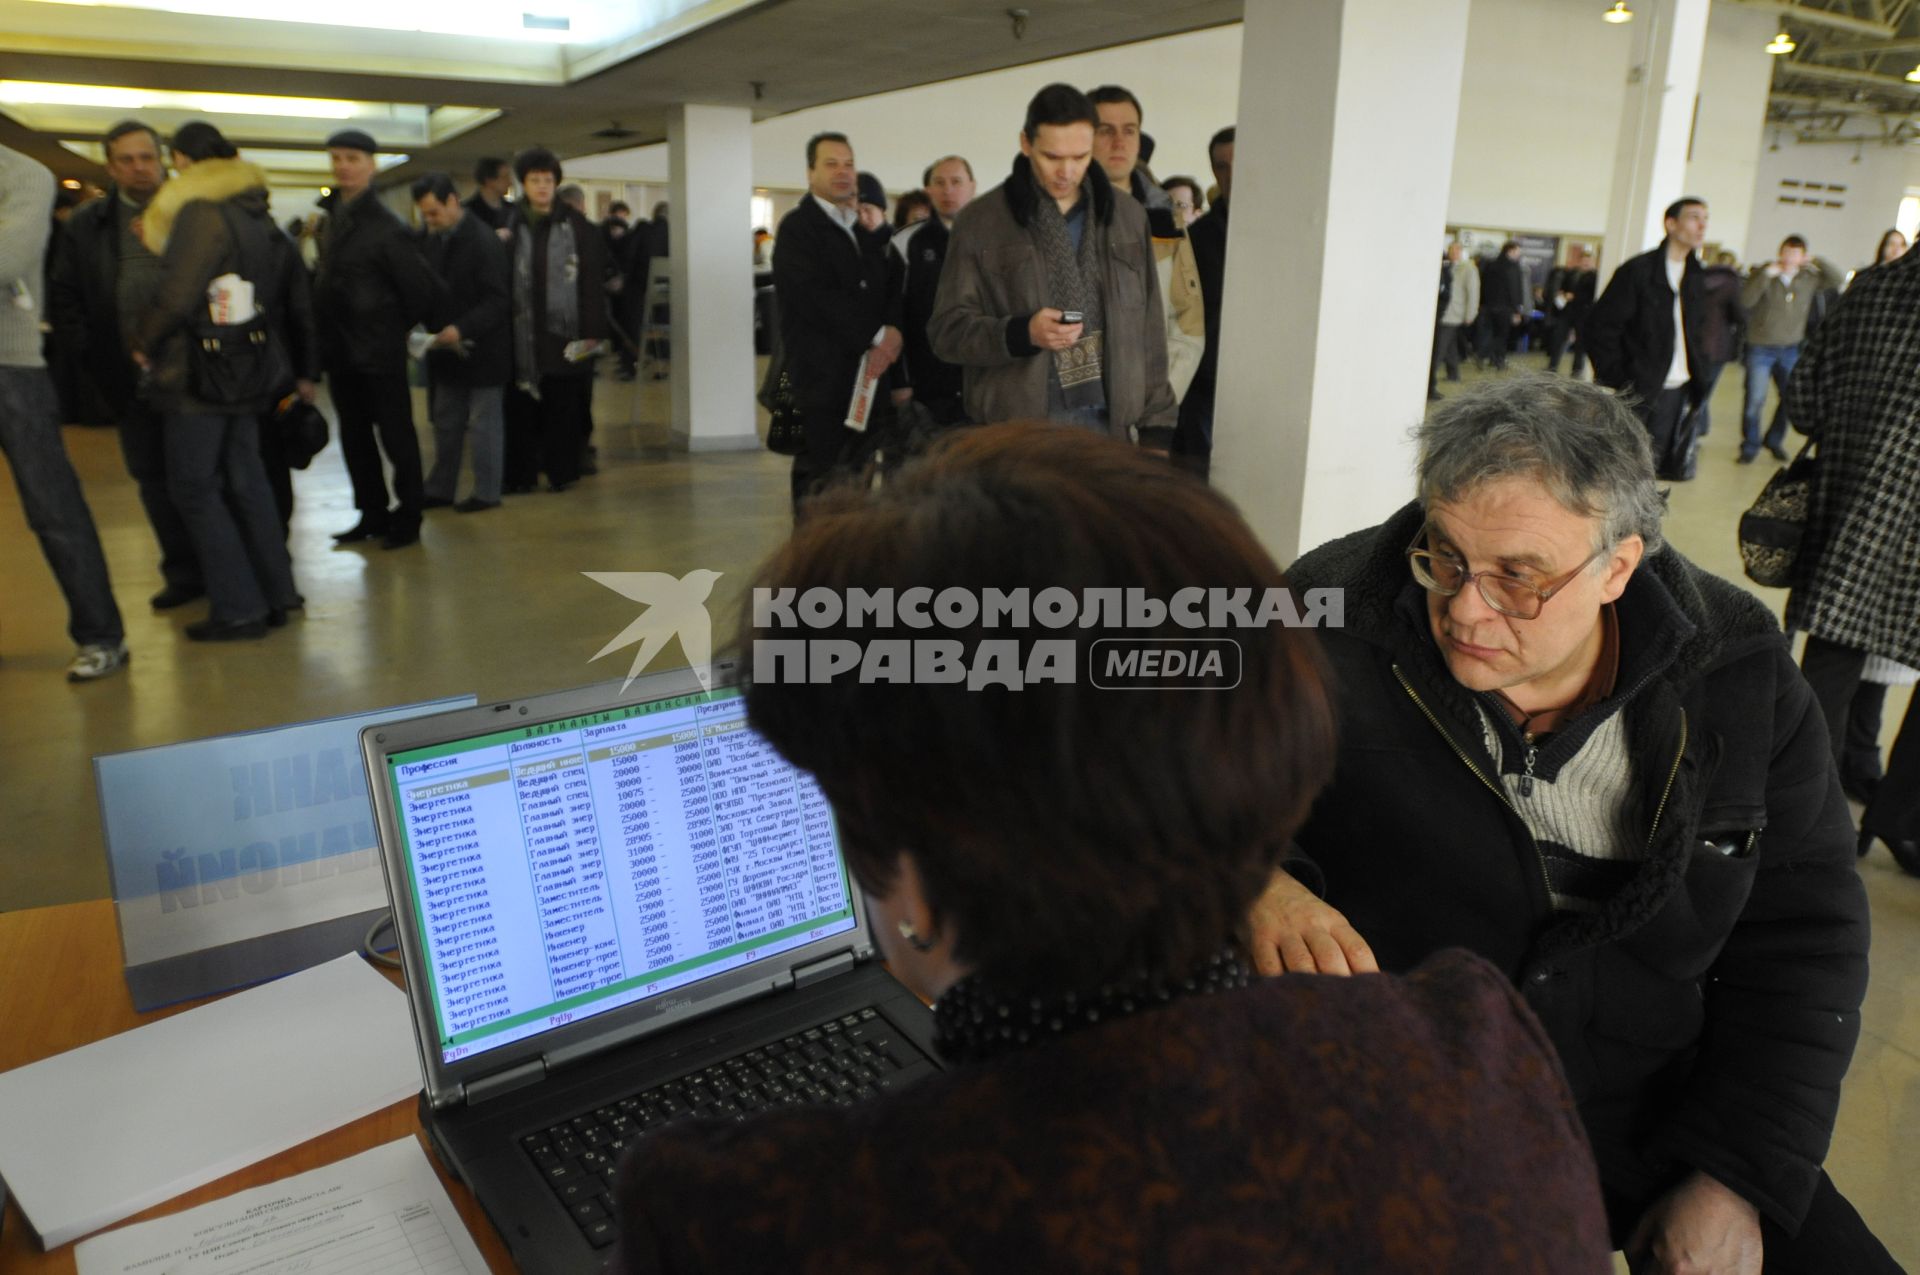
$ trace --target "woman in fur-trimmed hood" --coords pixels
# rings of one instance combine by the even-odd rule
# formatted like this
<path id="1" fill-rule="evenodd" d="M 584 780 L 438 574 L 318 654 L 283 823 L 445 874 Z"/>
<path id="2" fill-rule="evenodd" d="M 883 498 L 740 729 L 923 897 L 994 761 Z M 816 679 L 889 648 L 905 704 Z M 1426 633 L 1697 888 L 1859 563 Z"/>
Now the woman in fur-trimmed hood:
<path id="1" fill-rule="evenodd" d="M 201 562 L 210 604 L 208 617 L 185 628 L 194 640 L 257 639 L 301 605 L 261 452 L 259 415 L 281 388 L 299 380 L 302 394 L 311 399 L 312 319 L 303 270 L 292 247 L 270 222 L 265 178 L 211 125 L 197 122 L 183 126 L 171 141 L 176 176 L 152 201 L 141 220 L 142 239 L 162 260 L 161 278 L 150 307 L 135 326 L 133 358 L 149 373 L 145 392 L 164 413 L 164 450 L 169 493 L 186 524 Z M 207 401 L 205 384 L 196 386 L 192 358 L 196 326 L 205 321 L 209 286 L 224 275 L 236 275 L 252 285 L 255 308 L 268 319 L 270 384 L 250 401 Z M 304 313 L 302 337 L 289 342 L 289 318 Z"/>

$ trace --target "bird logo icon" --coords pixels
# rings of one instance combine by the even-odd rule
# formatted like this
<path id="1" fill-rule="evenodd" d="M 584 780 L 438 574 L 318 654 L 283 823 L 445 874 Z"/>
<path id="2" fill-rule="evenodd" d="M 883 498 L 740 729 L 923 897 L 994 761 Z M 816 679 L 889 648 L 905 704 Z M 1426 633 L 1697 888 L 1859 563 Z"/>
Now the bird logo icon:
<path id="1" fill-rule="evenodd" d="M 712 624 L 705 604 L 722 572 L 698 568 L 679 578 L 665 572 L 582 572 L 585 576 L 631 600 L 647 605 L 641 614 L 591 658 L 596 660 L 638 641 L 639 645 L 622 690 L 643 672 L 668 641 L 678 635 L 684 655 L 706 689 L 710 689 L 710 663 L 712 652 Z"/>

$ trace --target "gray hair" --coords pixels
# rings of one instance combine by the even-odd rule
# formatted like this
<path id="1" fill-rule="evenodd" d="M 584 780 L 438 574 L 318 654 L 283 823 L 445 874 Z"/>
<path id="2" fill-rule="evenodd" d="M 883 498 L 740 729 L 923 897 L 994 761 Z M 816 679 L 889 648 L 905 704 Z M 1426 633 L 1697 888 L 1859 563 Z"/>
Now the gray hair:
<path id="1" fill-rule="evenodd" d="M 1631 535 L 1641 536 L 1649 556 L 1664 546 L 1661 525 L 1667 498 L 1657 487 L 1647 430 L 1619 395 L 1598 386 L 1543 374 L 1526 374 L 1482 383 L 1449 399 L 1412 432 L 1419 448 L 1418 485 L 1422 506 L 1455 501 L 1476 488 L 1504 478 L 1536 479 L 1561 506 L 1578 516 L 1600 519 L 1599 551 L 1610 549 Z"/>

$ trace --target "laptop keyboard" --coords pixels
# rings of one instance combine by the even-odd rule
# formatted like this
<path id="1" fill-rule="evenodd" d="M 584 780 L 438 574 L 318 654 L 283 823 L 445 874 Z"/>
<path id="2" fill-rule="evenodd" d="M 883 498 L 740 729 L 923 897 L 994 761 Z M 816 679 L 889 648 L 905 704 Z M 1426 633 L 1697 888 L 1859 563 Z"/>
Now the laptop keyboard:
<path id="1" fill-rule="evenodd" d="M 697 1071 L 633 1094 L 521 1138 L 522 1146 L 594 1248 L 610 1247 L 617 1235 L 611 1200 L 618 1159 L 638 1138 L 680 1120 L 695 1117 L 720 1117 L 743 1121 L 754 1113 L 778 1108 L 823 1105 L 850 1106 L 867 1097 L 900 1089 L 937 1070 L 926 1056 L 872 1007 L 831 1019 Z"/>

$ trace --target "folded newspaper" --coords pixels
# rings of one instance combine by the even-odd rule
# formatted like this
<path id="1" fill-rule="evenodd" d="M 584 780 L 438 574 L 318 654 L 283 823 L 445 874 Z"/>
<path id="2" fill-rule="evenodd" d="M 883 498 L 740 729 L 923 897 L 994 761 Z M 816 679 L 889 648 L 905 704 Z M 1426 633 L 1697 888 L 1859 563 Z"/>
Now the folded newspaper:
<path id="1" fill-rule="evenodd" d="M 210 321 L 217 325 L 235 325 L 249 323 L 257 314 L 253 284 L 235 273 L 229 272 L 213 279 L 207 287 Z"/>
<path id="2" fill-rule="evenodd" d="M 867 375 L 872 354 L 870 350 L 862 359 L 857 374 L 847 416 L 844 423 L 847 428 L 860 432 L 867 430 L 876 396 L 880 377 Z"/>

